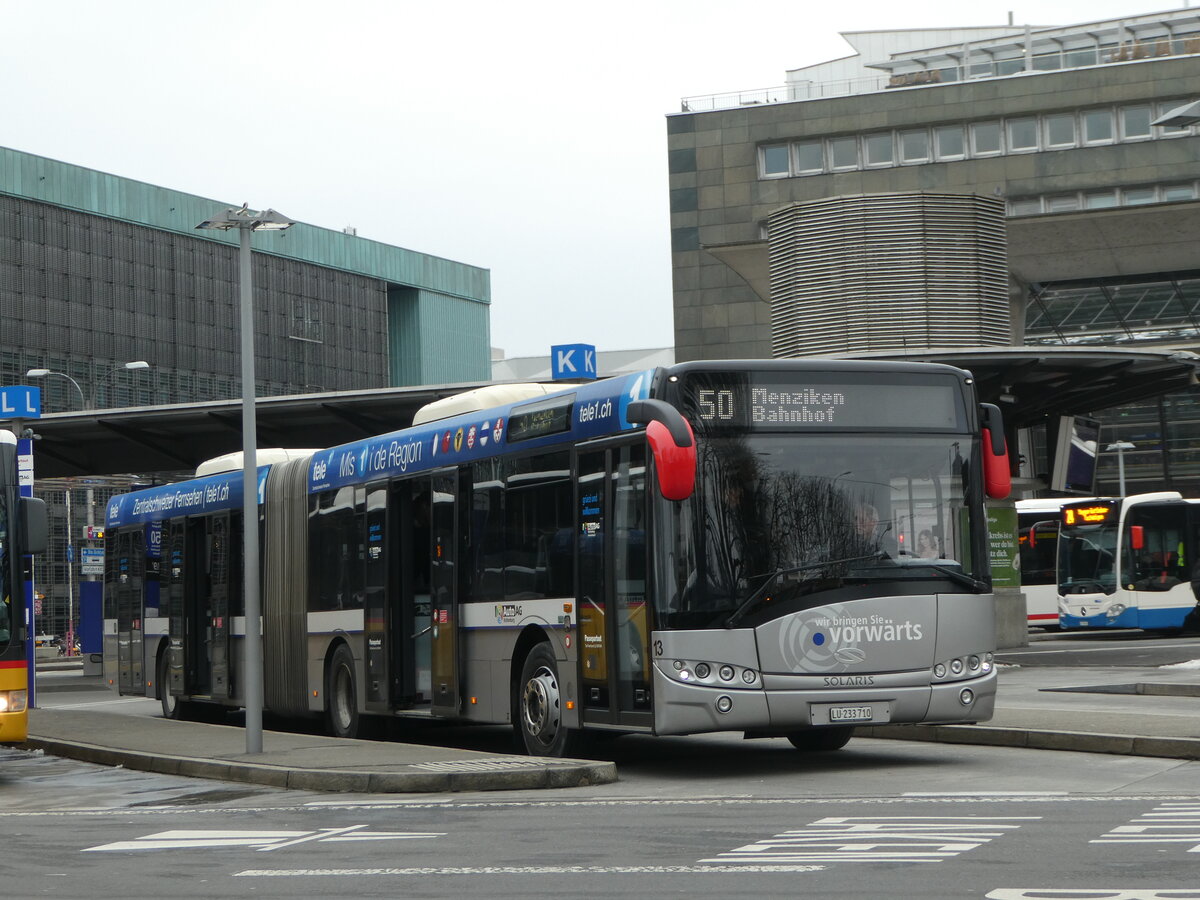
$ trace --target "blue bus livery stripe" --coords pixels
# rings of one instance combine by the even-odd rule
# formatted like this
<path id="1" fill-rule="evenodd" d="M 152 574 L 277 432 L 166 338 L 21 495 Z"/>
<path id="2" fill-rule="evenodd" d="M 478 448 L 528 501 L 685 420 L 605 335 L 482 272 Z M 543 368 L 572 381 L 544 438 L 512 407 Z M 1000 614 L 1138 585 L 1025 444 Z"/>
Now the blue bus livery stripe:
<path id="1" fill-rule="evenodd" d="M 243 472 L 238 470 L 116 496 L 109 501 L 106 517 L 107 527 L 114 528 L 134 524 L 160 521 L 188 515 L 199 515 L 223 510 L 240 509 L 243 504 Z M 258 466 L 257 477 L 258 503 L 263 502 L 266 477 L 271 466 Z"/>
<path id="2" fill-rule="evenodd" d="M 522 440 L 515 448 L 533 448 L 616 433 L 632 427 L 625 416 L 630 401 L 648 398 L 653 369 L 629 375 L 568 387 L 563 392 L 462 415 L 335 447 L 313 455 L 307 490 L 311 493 L 473 461 L 495 455 L 507 448 L 507 429 L 512 412 L 532 404 L 552 405 L 555 398 L 574 394 L 570 431 Z"/>

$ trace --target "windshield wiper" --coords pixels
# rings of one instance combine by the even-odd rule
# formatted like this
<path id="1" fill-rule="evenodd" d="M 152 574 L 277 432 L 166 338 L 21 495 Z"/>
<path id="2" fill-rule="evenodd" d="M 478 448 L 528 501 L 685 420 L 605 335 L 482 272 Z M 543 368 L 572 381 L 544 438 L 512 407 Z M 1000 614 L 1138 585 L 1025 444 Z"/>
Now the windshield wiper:
<path id="1" fill-rule="evenodd" d="M 925 568 L 933 570 L 939 575 L 943 576 L 956 583 L 973 589 L 980 592 L 990 591 L 990 585 L 963 572 L 950 568 L 945 564 L 934 560 L 904 558 L 898 564 L 904 568 Z"/>
<path id="2" fill-rule="evenodd" d="M 781 578 L 790 575 L 822 569 L 826 569 L 832 566 L 849 563 L 877 559 L 884 555 L 880 551 L 868 555 L 851 557 L 777 569 L 769 575 L 762 585 L 751 594 L 725 622 L 725 627 L 730 630 L 766 595 L 769 588 Z"/>

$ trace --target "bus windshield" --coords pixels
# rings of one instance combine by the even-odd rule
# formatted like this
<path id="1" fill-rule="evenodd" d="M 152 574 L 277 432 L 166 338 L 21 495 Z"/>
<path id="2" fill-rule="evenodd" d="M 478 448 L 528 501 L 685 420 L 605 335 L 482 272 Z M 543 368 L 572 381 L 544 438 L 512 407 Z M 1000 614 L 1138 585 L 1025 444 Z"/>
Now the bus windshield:
<path id="1" fill-rule="evenodd" d="M 864 597 L 914 593 L 988 591 L 985 563 L 972 551 L 970 514 L 966 496 L 974 442 L 963 435 L 889 435 L 886 442 L 868 434 L 786 434 L 754 432 L 738 436 L 709 438 L 699 445 L 697 491 L 690 500 L 670 507 L 676 526 L 663 531 L 676 546 L 659 548 L 665 590 L 660 590 L 659 621 L 667 628 L 716 628 L 745 616 L 751 622 L 798 609 Z"/>
<path id="2" fill-rule="evenodd" d="M 1063 595 L 1104 593 L 1113 594 L 1116 588 L 1116 553 L 1118 525 L 1115 520 L 1101 524 L 1063 525 L 1059 537 L 1057 566 L 1059 582 L 1059 593 Z"/>

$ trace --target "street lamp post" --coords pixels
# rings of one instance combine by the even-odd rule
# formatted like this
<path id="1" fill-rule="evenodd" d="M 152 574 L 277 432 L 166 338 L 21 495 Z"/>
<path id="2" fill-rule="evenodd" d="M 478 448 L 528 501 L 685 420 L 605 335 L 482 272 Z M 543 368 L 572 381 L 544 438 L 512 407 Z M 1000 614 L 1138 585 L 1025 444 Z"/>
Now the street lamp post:
<path id="1" fill-rule="evenodd" d="M 247 753 L 262 753 L 263 672 L 259 583 L 259 565 L 254 337 L 252 268 L 250 235 L 253 230 L 285 230 L 295 222 L 273 210 L 253 211 L 244 205 L 239 209 L 229 209 L 199 224 L 196 228 L 226 231 L 237 228 L 239 235 L 239 292 L 241 343 L 243 472 L 243 562 L 245 616 L 246 620 L 244 698 Z"/>
<path id="2" fill-rule="evenodd" d="M 83 389 L 75 379 L 66 373 L 42 368 L 29 369 L 26 373 L 27 378 L 61 377 L 69 381 L 79 395 L 80 411 L 96 408 L 98 391 L 101 383 L 122 371 L 150 369 L 148 361 L 138 360 L 125 363 L 101 376 L 91 384 L 90 399 L 86 399 Z M 66 655 L 74 656 L 74 548 L 71 530 L 73 526 L 71 497 L 72 489 L 69 483 L 65 490 L 68 613 L 66 635 Z M 92 514 L 93 490 L 88 488 L 88 509 L 89 525 Z"/>
<path id="3" fill-rule="evenodd" d="M 1107 452 L 1116 451 L 1118 455 L 1118 464 L 1119 492 L 1122 499 L 1126 494 L 1125 469 L 1123 455 L 1126 450 L 1131 450 L 1135 449 L 1135 445 L 1130 442 L 1124 441 L 1110 443 L 1106 448 Z"/>

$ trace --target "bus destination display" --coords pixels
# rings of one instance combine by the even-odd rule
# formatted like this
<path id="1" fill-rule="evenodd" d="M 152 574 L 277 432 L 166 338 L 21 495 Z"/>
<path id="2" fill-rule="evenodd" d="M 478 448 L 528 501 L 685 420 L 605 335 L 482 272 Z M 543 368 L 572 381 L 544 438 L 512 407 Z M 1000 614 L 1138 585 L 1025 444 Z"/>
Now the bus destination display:
<path id="1" fill-rule="evenodd" d="M 688 384 L 695 415 L 700 426 L 771 430 L 814 428 L 925 428 L 957 430 L 963 426 L 957 385 L 953 382 L 868 384 L 854 383 L 782 383 L 764 382 L 720 383 L 716 378 L 706 377 Z"/>

